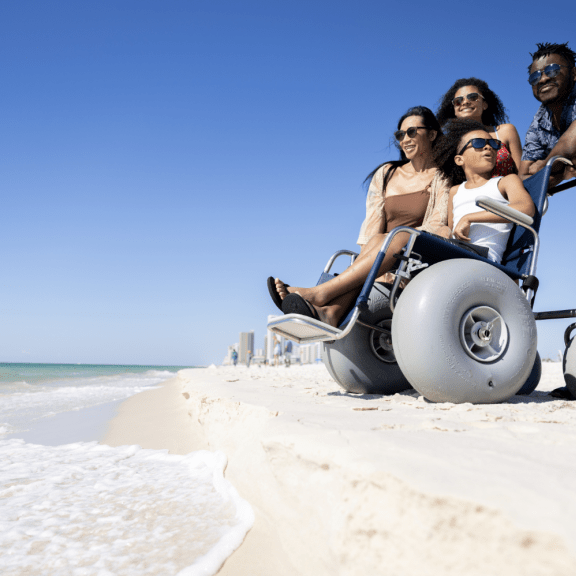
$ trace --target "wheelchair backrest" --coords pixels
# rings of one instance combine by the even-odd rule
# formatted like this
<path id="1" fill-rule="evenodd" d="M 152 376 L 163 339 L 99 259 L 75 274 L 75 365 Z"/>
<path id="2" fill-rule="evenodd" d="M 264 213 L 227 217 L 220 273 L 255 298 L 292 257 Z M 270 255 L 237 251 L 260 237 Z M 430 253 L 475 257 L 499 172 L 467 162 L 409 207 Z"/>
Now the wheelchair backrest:
<path id="1" fill-rule="evenodd" d="M 530 266 L 533 255 L 534 236 L 531 232 L 520 226 L 515 225 L 510 236 L 507 247 L 502 260 L 502 265 L 521 275 L 529 273 Z M 530 195 L 534 203 L 536 210 L 532 220 L 534 220 L 533 227 L 538 233 L 546 201 L 550 174 L 552 167 L 552 163 L 549 163 L 546 167 L 523 182 L 524 186 Z"/>

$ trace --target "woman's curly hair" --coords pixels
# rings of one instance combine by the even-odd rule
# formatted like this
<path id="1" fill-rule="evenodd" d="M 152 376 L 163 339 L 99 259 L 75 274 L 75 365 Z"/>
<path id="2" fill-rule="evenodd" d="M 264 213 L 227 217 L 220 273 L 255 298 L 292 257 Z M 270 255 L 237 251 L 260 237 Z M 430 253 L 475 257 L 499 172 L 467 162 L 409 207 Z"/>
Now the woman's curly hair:
<path id="1" fill-rule="evenodd" d="M 440 104 L 436 114 L 438 120 L 442 126 L 456 117 L 453 103 L 452 102 L 457 91 L 461 88 L 467 86 L 476 86 L 488 105 L 487 109 L 483 112 L 482 121 L 485 126 L 496 126 L 508 122 L 508 116 L 505 108 L 499 97 L 491 90 L 486 82 L 477 78 L 472 77 L 470 78 L 463 78 L 456 81 L 440 100 Z"/>
<path id="2" fill-rule="evenodd" d="M 452 185 L 458 185 L 465 181 L 466 177 L 463 168 L 455 164 L 454 159 L 460 149 L 462 138 L 470 132 L 480 130 L 485 131 L 485 126 L 477 121 L 466 119 L 454 119 L 446 125 L 444 134 L 433 151 L 434 158 L 436 165 L 440 171 L 452 181 Z"/>

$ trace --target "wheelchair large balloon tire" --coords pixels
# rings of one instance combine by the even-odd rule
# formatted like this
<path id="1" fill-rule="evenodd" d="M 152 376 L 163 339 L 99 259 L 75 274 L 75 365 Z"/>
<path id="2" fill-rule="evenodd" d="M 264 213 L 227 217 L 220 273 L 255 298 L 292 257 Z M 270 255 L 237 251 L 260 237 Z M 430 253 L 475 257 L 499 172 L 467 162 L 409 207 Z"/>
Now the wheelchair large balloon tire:
<path id="1" fill-rule="evenodd" d="M 576 346 L 575 342 L 576 338 L 572 338 L 566 347 L 563 359 L 563 372 L 566 385 L 574 398 L 576 398 Z"/>
<path id="2" fill-rule="evenodd" d="M 348 392 L 359 394 L 374 394 L 387 395 L 409 389 L 410 385 L 402 373 L 396 361 L 387 335 L 357 323 L 344 339 L 322 344 L 322 359 L 330 374 L 338 384 Z M 390 284 L 376 283 L 371 292 L 368 303 L 369 307 L 361 316 L 362 321 L 390 330 L 392 313 L 389 307 Z"/>
<path id="3" fill-rule="evenodd" d="M 396 357 L 402 371 L 414 388 L 430 401 L 460 403 L 493 403 L 505 401 L 519 391 L 528 378 L 535 362 L 537 350 L 537 333 L 532 311 L 522 291 L 508 276 L 490 264 L 474 260 L 455 259 L 438 263 L 423 271 L 406 287 L 395 308 L 392 326 L 392 335 Z"/>
<path id="4" fill-rule="evenodd" d="M 541 358 L 538 352 L 531 372 L 528 378 L 521 388 L 517 393 L 517 395 L 530 395 L 537 387 L 540 381 L 542 373 L 542 365 Z"/>

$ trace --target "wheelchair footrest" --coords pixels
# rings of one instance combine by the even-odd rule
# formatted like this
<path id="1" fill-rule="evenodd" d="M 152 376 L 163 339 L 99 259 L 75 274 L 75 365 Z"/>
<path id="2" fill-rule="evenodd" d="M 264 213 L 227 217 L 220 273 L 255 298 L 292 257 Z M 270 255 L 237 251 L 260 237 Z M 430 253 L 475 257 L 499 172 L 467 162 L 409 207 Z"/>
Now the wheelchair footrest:
<path id="1" fill-rule="evenodd" d="M 339 329 L 307 316 L 296 314 L 287 314 L 269 322 L 267 326 L 269 330 L 296 342 L 301 343 L 324 341 L 333 340 L 343 331 Z"/>

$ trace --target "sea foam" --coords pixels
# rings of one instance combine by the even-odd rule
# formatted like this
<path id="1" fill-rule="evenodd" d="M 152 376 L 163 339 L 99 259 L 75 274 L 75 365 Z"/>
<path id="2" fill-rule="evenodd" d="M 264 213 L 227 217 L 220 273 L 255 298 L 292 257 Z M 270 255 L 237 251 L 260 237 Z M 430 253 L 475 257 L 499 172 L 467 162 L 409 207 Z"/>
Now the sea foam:
<path id="1" fill-rule="evenodd" d="M 151 370 L 144 373 L 136 374 L 132 373 L 111 375 L 91 375 L 86 371 L 75 378 L 71 378 L 45 383 L 31 385 L 26 382 L 13 382 L 0 385 L 0 436 L 28 430 L 34 423 L 53 415 L 126 399 L 133 395 L 156 386 L 175 374 L 167 371 Z"/>
<path id="2" fill-rule="evenodd" d="M 0 441 L 0 460 L 3 464 L 0 470 L 0 571 L 4 576 L 29 575 L 111 575 L 179 574 L 189 576 L 214 575 L 228 556 L 239 546 L 254 520 L 252 508 L 223 477 L 227 458 L 220 452 L 197 451 L 185 456 L 169 455 L 167 451 L 145 450 L 137 446 L 109 447 L 92 442 L 50 447 L 29 444 L 17 439 Z"/>

